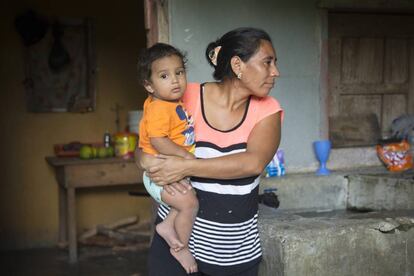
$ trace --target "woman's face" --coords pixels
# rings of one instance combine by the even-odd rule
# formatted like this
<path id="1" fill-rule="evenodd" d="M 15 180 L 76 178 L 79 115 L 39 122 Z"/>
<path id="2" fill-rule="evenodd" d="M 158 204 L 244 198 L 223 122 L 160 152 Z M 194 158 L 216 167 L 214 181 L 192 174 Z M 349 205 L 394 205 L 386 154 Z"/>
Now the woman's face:
<path id="1" fill-rule="evenodd" d="M 251 91 L 252 95 L 260 97 L 263 97 L 268 95 L 270 91 L 274 86 L 275 82 L 275 78 L 279 76 L 279 71 L 276 65 L 276 55 L 272 45 L 269 41 L 262 40 L 258 50 L 246 63 L 242 62 L 241 71 L 242 75 L 241 77 L 241 81 L 244 86 Z"/>

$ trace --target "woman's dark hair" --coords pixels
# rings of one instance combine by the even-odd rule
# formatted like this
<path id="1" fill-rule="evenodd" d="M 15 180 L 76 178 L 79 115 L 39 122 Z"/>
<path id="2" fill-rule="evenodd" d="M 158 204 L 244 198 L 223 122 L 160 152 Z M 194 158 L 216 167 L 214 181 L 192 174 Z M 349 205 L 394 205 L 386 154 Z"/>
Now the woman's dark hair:
<path id="1" fill-rule="evenodd" d="M 138 60 L 138 71 L 139 81 L 143 82 L 150 79 L 152 72 L 151 68 L 153 62 L 159 59 L 166 57 L 176 55 L 182 60 L 184 68 L 186 63 L 186 59 L 185 54 L 176 48 L 168 44 L 162 43 L 157 43 L 152 46 L 148 48 L 141 51 Z"/>
<path id="2" fill-rule="evenodd" d="M 212 65 L 215 69 L 213 76 L 215 80 L 222 80 L 225 78 L 234 78 L 235 74 L 232 70 L 230 62 L 232 57 L 237 56 L 244 62 L 248 61 L 256 52 L 258 49 L 262 40 L 266 40 L 272 43 L 270 36 L 263 30 L 255 28 L 244 27 L 232 30 L 223 35 L 222 37 L 211 43 L 207 46 L 206 53 L 206 57 L 210 65 Z M 212 52 L 217 46 L 222 46 L 217 56 L 217 65 L 214 65 L 211 61 L 210 57 Z"/>

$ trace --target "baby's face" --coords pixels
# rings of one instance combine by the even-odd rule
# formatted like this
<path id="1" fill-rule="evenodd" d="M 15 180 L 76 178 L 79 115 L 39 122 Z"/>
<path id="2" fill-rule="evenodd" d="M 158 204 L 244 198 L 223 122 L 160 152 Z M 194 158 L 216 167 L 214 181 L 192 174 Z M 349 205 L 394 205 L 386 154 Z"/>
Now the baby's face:
<path id="1" fill-rule="evenodd" d="M 156 98 L 167 101 L 176 101 L 180 100 L 183 95 L 187 85 L 186 72 L 181 58 L 175 55 L 159 58 L 153 62 L 151 67 L 152 73 L 149 85 L 153 91 L 147 90 Z"/>

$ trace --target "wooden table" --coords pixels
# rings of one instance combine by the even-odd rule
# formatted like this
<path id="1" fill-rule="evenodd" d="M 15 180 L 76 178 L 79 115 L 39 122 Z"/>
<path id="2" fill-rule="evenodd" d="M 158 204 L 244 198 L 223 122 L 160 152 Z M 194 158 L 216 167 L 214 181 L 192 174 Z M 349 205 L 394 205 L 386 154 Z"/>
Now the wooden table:
<path id="1" fill-rule="evenodd" d="M 142 175 L 143 171 L 137 167 L 133 159 L 127 160 L 119 158 L 111 158 L 87 160 L 82 160 L 78 158 L 72 158 L 46 157 L 46 161 L 55 169 L 56 177 L 59 188 L 59 242 L 64 244 L 68 242 L 69 248 L 69 258 L 70 262 L 77 262 L 76 203 L 76 188 L 101 187 L 137 184 L 142 186 Z"/>

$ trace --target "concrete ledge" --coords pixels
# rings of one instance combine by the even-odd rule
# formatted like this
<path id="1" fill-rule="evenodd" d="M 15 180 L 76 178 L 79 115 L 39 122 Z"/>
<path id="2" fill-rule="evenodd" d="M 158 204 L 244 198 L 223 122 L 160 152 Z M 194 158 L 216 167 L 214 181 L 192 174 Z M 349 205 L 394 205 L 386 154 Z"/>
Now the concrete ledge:
<path id="1" fill-rule="evenodd" d="M 348 176 L 348 208 L 354 209 L 377 210 L 387 210 L 410 209 L 414 209 L 414 174 L 407 173 L 408 174 L 366 175 L 352 175 Z"/>
<path id="2" fill-rule="evenodd" d="M 343 174 L 338 173 L 327 176 L 318 176 L 309 173 L 307 174 L 295 174 L 287 175 L 282 177 L 262 178 L 260 186 L 260 193 L 262 193 L 265 188 L 276 188 L 278 197 L 280 201 L 280 205 L 279 209 L 284 210 L 300 211 L 305 210 L 327 210 L 346 209 L 347 192 L 347 185 L 348 181 Z"/>
<path id="3" fill-rule="evenodd" d="M 316 176 L 312 173 L 292 174 L 278 178 L 262 178 L 260 186 L 260 193 L 267 188 L 275 188 L 280 201 L 280 208 L 274 209 L 261 205 L 259 215 L 259 227 L 263 250 L 263 262 L 260 269 L 260 276 L 302 276 L 306 275 L 315 276 L 363 276 L 414 275 L 414 173 L 390 174 L 382 166 L 357 170 L 333 172 L 330 176 Z M 357 213 L 346 210 L 377 210 L 377 212 Z"/>
<path id="4" fill-rule="evenodd" d="M 293 211 L 325 211 L 342 209 L 375 210 L 387 210 L 414 209 L 414 170 L 403 173 L 393 173 L 387 172 L 383 166 L 377 167 L 362 168 L 359 170 L 351 170 L 333 171 L 331 175 L 325 176 L 317 176 L 313 173 L 290 174 L 280 177 L 262 178 L 258 192 L 262 193 L 264 189 L 271 188 L 276 188 L 278 197 L 280 201 L 280 205 L 279 209 Z"/>
<path id="5" fill-rule="evenodd" d="M 351 215 L 341 214 L 330 217 L 320 213 L 313 217 L 303 217 L 299 215 L 288 215 L 272 210 L 267 210 L 262 207 L 259 222 L 259 226 L 264 256 L 260 271 L 260 276 L 302 276 L 306 275 L 325 276 L 339 275 L 360 276 L 374 275 L 378 276 L 401 275 L 414 275 L 414 211 L 403 213 L 385 213 L 355 214 Z"/>

